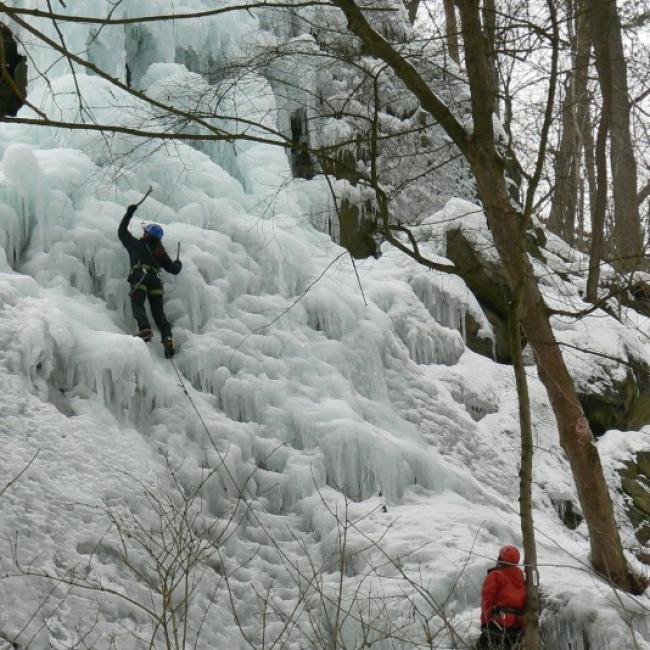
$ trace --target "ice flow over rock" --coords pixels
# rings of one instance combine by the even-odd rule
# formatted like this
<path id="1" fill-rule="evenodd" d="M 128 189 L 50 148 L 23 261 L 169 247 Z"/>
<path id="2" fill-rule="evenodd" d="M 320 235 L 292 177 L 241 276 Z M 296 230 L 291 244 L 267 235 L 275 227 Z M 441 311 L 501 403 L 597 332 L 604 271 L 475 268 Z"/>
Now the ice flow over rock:
<path id="1" fill-rule="evenodd" d="M 0 129 L 0 426 L 2 475 L 8 480 L 34 459 L 15 485 L 0 497 L 2 576 L 0 635 L 22 648 L 140 648 L 165 647 L 160 620 L 173 620 L 190 631 L 194 648 L 263 646 L 270 639 L 287 648 L 318 647 L 316 641 L 338 635 L 351 648 L 367 634 L 377 648 L 411 648 L 422 639 L 422 620 L 440 631 L 441 647 L 457 647 L 476 636 L 481 580 L 501 543 L 520 543 L 517 512 L 517 414 L 512 371 L 464 348 L 465 314 L 471 312 L 489 334 L 489 325 L 462 280 L 428 272 L 390 249 L 379 259 L 358 263 L 366 305 L 347 254 L 312 225 L 335 210 L 324 178 L 293 179 L 286 152 L 272 143 L 161 143 L 90 131 L 4 125 Z M 542 587 L 548 597 L 549 633 L 561 643 L 589 638 L 589 648 L 624 648 L 631 624 L 643 640 L 650 638 L 640 603 L 612 603 L 580 569 L 589 562 L 585 530 L 567 531 L 556 515 L 550 496 L 576 498 L 567 465 L 559 453 L 549 404 L 530 367 L 537 445 L 535 503 L 542 565 Z M 132 84 L 182 106 L 189 87 L 210 89 L 198 69 L 237 58 L 243 50 L 284 37 L 268 11 L 228 13 L 216 20 L 110 27 L 95 32 L 83 22 L 66 26 L 67 45 L 119 79 L 129 64 Z M 138 200 L 150 185 L 155 189 L 137 212 L 130 229 L 139 236 L 142 221 L 162 223 L 169 252 L 182 241 L 183 273 L 165 278 L 166 308 L 179 349 L 173 368 L 158 345 L 137 340 L 128 300 L 128 259 L 115 234 L 126 205 Z M 148 107 L 100 77 L 78 69 L 74 79 L 59 56 L 40 47 L 32 55 L 51 83 L 33 81 L 29 96 L 54 118 L 78 120 L 77 86 L 98 123 L 140 124 Z M 250 132 L 271 140 L 288 125 L 288 101 L 261 74 L 250 74 L 222 100 L 229 111 L 258 124 Z M 176 568 L 190 548 L 197 563 L 187 573 L 191 596 L 162 579 L 179 530 L 185 535 Z M 119 8 L 115 16 L 166 13 L 166 3 L 150 0 Z M 73 14 L 102 15 L 106 3 L 95 0 L 56 9 Z M 456 201 L 446 209 L 461 217 L 465 204 Z M 55 39 L 53 24 L 33 20 Z M 331 626 L 339 611 L 346 611 L 338 631 Z M 204 8 L 204 2 L 187 0 L 188 9 Z"/>

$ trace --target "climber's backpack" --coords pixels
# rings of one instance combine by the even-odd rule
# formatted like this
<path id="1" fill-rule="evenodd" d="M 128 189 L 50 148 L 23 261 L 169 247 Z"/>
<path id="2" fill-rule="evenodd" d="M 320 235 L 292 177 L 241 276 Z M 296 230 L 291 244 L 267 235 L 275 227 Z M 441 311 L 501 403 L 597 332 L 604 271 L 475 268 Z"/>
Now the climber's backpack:
<path id="1" fill-rule="evenodd" d="M 0 113 L 0 117 L 9 116 L 15 116 L 18 111 L 24 104 L 27 90 L 27 70 L 26 57 L 18 53 L 17 43 L 10 29 L 4 25 L 0 23 Z"/>

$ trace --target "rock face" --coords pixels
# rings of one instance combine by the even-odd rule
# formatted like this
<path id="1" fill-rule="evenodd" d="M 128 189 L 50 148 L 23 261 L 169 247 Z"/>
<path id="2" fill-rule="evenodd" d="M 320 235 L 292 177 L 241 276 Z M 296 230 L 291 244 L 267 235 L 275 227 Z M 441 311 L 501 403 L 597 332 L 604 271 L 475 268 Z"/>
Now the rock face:
<path id="1" fill-rule="evenodd" d="M 338 209 L 338 233 L 333 232 L 331 228 L 329 233 L 332 239 L 348 250 L 353 259 L 365 259 L 372 256 L 378 259 L 381 255 L 381 243 L 380 226 L 377 221 L 371 201 L 366 201 L 361 204 L 354 204 L 346 199 L 341 199 Z M 357 169 L 357 160 L 353 152 L 345 150 L 335 159 L 321 158 L 320 163 L 324 172 L 339 179 L 347 180 L 352 186 L 356 186 L 360 178 Z"/>
<path id="2" fill-rule="evenodd" d="M 493 359 L 497 358 L 497 342 L 488 337 L 480 336 L 481 330 L 481 325 L 469 311 L 465 318 L 465 343 L 467 347 L 474 352 L 483 356 Z M 496 338 L 497 329 L 493 324 L 493 328 Z M 507 344 L 507 340 L 504 342 Z"/>
<path id="3" fill-rule="evenodd" d="M 511 293 L 505 273 L 495 255 L 483 254 L 480 246 L 470 240 L 460 227 L 446 231 L 447 250 L 446 255 L 457 267 L 461 276 L 474 294 L 494 329 L 495 339 L 494 351 L 491 342 L 478 337 L 478 325 L 468 318 L 467 325 L 467 346 L 476 353 L 491 357 L 502 363 L 512 363 L 508 335 L 508 314 Z M 599 380 L 576 387 L 584 410 L 595 435 L 601 435 L 609 429 L 637 430 L 650 422 L 650 368 L 640 362 L 634 362 L 628 369 L 624 379 L 610 378 L 603 390 L 603 382 Z M 543 247 L 546 241 L 542 230 L 538 228 L 528 234 L 528 251 L 534 257 L 544 260 Z M 600 385 L 598 392 L 591 388 L 596 384 Z M 522 337 L 522 347 L 526 343 Z"/>
<path id="4" fill-rule="evenodd" d="M 291 135 L 293 144 L 290 153 L 290 158 L 292 170 L 294 177 L 309 180 L 313 178 L 316 172 L 314 161 L 309 152 L 309 136 L 307 126 L 307 114 L 305 108 L 300 108 L 291 113 L 290 120 Z"/>
<path id="5" fill-rule="evenodd" d="M 381 255 L 380 245 L 381 241 L 376 220 L 371 217 L 364 216 L 364 211 L 343 199 L 339 209 L 340 245 L 347 249 L 354 259 L 365 259 L 372 256 L 378 259 Z M 366 214 L 370 214 L 370 208 L 366 207 Z"/>
<path id="6" fill-rule="evenodd" d="M 621 301 L 628 306 L 634 309 L 645 316 L 650 317 L 650 273 L 637 273 L 627 292 L 622 295 Z"/>
<path id="7" fill-rule="evenodd" d="M 7 75 L 10 79 L 3 77 L 0 81 L 0 116 L 15 116 L 24 103 L 27 90 L 27 72 L 26 57 L 18 53 L 17 44 L 10 29 L 0 22 L 0 36 Z"/>
<path id="8" fill-rule="evenodd" d="M 511 363 L 512 359 L 509 342 L 508 329 L 508 317 L 511 292 L 505 272 L 500 264 L 480 254 L 460 229 L 447 230 L 446 255 L 459 270 L 461 276 L 477 299 L 487 318 L 493 326 L 495 336 L 494 355 L 495 360 L 501 363 Z M 467 325 L 467 346 L 477 353 L 492 357 L 493 353 L 492 343 L 476 337 L 470 321 Z M 526 343 L 522 338 L 522 344 Z"/>
<path id="9" fill-rule="evenodd" d="M 556 509 L 559 517 L 567 528 L 574 531 L 581 524 L 584 518 L 578 507 L 576 505 L 571 499 L 560 496 L 555 497 L 551 496 L 551 500 Z"/>
<path id="10" fill-rule="evenodd" d="M 612 380 L 609 388 L 598 393 L 589 391 L 584 387 L 578 391 L 583 409 L 590 422 L 592 430 L 597 437 L 610 429 L 627 430 L 637 430 L 650 423 L 650 367 L 637 361 L 628 369 L 625 380 Z"/>
<path id="11" fill-rule="evenodd" d="M 634 527 L 637 538 L 642 545 L 650 544 L 650 450 L 637 453 L 636 462 L 629 463 L 621 473 L 623 491 L 628 497 L 628 514 Z"/>

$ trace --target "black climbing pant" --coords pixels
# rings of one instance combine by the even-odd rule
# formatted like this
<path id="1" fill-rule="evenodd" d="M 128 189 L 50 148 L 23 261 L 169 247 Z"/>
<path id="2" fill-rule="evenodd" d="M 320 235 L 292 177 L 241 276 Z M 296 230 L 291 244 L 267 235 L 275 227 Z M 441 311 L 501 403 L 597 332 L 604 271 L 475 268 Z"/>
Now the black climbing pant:
<path id="1" fill-rule="evenodd" d="M 474 650 L 518 650 L 523 647 L 523 631 L 518 628 L 503 628 L 493 623 L 491 623 L 482 628 L 482 633 Z"/>
<path id="2" fill-rule="evenodd" d="M 152 316 L 160 332 L 162 340 L 171 337 L 172 331 L 171 326 L 164 313 L 163 302 L 163 290 L 162 281 L 156 276 L 146 275 L 143 279 L 135 278 L 136 282 L 131 281 L 131 290 L 130 295 L 133 314 L 140 330 L 150 329 L 150 325 L 145 306 L 147 298 L 148 298 Z"/>

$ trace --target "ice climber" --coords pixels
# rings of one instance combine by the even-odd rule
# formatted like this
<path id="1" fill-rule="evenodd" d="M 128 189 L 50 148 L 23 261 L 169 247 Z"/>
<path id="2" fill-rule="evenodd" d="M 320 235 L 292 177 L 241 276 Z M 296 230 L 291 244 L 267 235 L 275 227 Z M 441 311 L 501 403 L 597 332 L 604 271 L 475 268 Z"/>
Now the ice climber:
<path id="1" fill-rule="evenodd" d="M 481 625 L 482 633 L 475 650 L 510 650 L 521 647 L 523 635 L 523 619 L 526 593 L 524 575 L 522 571 L 517 565 L 520 559 L 520 553 L 516 547 L 508 545 L 500 549 L 496 566 L 489 570 L 482 587 L 481 613 Z"/>
<path id="2" fill-rule="evenodd" d="M 175 275 L 181 271 L 182 265 L 179 259 L 172 261 L 162 245 L 163 230 L 161 226 L 156 224 L 147 224 L 144 228 L 144 234 L 139 240 L 128 231 L 128 225 L 139 205 L 129 205 L 118 229 L 118 237 L 128 252 L 131 266 L 128 281 L 130 285 L 130 296 L 133 314 L 138 324 L 139 329 L 138 336 L 146 342 L 152 340 L 153 334 L 146 311 L 145 304 L 147 296 L 153 318 L 160 332 L 166 358 L 172 358 L 175 352 L 171 326 L 164 313 L 163 306 L 163 287 L 160 267 Z"/>

